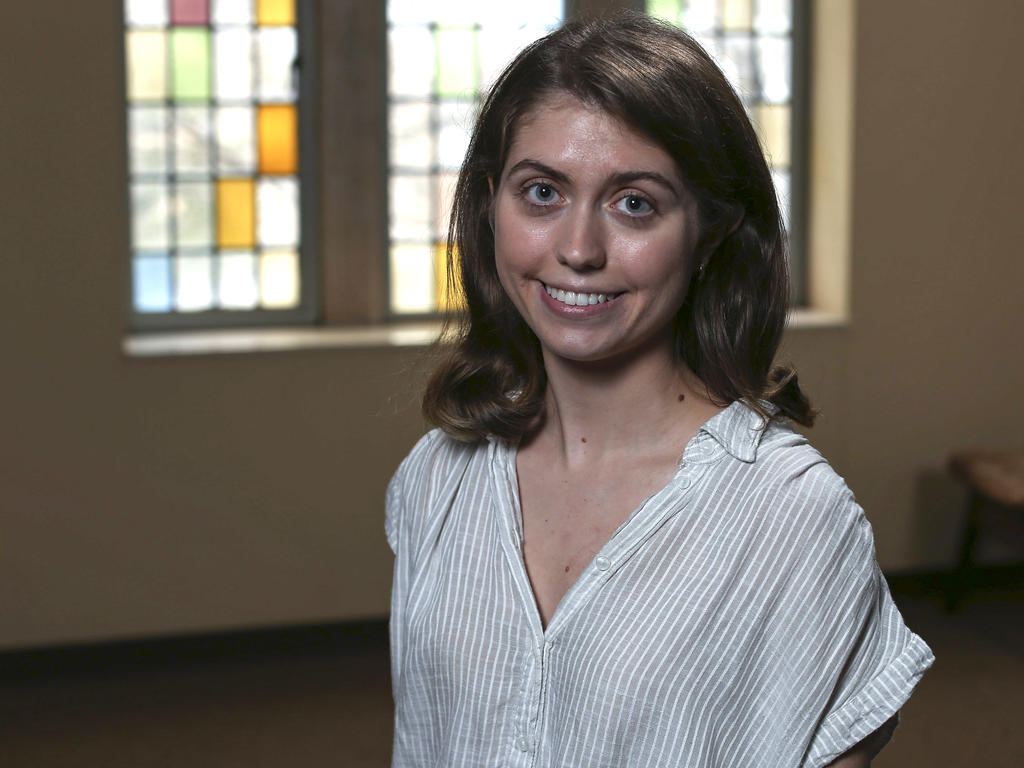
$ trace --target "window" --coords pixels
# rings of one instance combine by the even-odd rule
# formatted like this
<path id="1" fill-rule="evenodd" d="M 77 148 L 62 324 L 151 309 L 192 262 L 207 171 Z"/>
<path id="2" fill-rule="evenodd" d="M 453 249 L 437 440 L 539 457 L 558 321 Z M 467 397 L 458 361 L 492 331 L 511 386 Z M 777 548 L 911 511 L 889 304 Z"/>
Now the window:
<path id="1" fill-rule="evenodd" d="M 450 197 L 468 144 L 478 104 L 492 81 L 523 46 L 554 29 L 562 22 L 562 0 L 523 0 L 517 3 L 465 1 L 427 2 L 420 0 L 388 0 L 389 100 L 389 240 L 390 310 L 396 315 L 431 313 L 445 308 L 445 260 Z"/>
<path id="2" fill-rule="evenodd" d="M 803 78 L 806 68 L 803 63 L 806 47 L 804 27 L 807 15 L 803 0 L 646 0 L 647 13 L 683 27 L 695 37 L 715 59 L 739 94 L 758 133 L 769 163 L 791 239 L 791 265 L 794 299 L 801 304 L 803 297 L 802 241 L 804 136 L 803 126 L 804 104 Z"/>
<path id="3" fill-rule="evenodd" d="M 792 232 L 800 233 L 802 151 L 800 66 L 793 66 L 793 50 L 802 50 L 803 0 L 569 0 L 523 0 L 515 4 L 468 0 L 392 0 L 361 3 L 302 0 L 125 0 L 128 125 L 132 214 L 132 316 L 137 329 L 285 323 L 361 324 L 427 317 L 444 308 L 444 265 L 449 199 L 480 98 L 498 72 L 522 46 L 559 25 L 565 14 L 610 6 L 639 7 L 690 30 L 715 56 L 743 97 L 767 151 Z"/>
<path id="4" fill-rule="evenodd" d="M 295 0 L 125 0 L 126 89 L 131 215 L 131 302 L 134 325 L 144 327 L 249 322 L 312 320 L 311 281 L 299 255 L 304 244 L 299 158 L 298 35 Z"/>

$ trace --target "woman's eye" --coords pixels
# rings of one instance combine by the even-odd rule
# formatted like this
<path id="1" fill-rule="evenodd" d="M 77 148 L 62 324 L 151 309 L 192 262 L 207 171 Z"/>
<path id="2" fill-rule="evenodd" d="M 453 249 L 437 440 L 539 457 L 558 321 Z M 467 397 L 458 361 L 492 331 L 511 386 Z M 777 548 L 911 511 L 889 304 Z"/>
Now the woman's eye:
<path id="1" fill-rule="evenodd" d="M 526 196 L 529 202 L 540 205 L 548 205 L 558 200 L 558 194 L 551 184 L 541 183 L 533 183 L 525 190 Z"/>
<path id="2" fill-rule="evenodd" d="M 616 201 L 616 207 L 623 212 L 632 215 L 645 215 L 654 211 L 653 206 L 644 198 L 637 195 L 627 195 Z"/>

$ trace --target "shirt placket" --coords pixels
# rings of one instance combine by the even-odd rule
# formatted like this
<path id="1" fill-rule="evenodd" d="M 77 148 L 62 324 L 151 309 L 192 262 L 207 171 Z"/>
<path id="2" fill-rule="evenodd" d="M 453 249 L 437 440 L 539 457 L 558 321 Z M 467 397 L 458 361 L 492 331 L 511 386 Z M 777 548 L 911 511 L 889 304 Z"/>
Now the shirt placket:
<path id="1" fill-rule="evenodd" d="M 518 510 L 518 496 L 514 487 L 515 477 L 509 475 L 509 457 L 504 446 L 495 446 L 491 458 L 495 494 L 502 512 L 500 530 L 501 542 L 515 590 L 519 595 L 525 621 L 524 631 L 519 633 L 519 642 L 525 646 L 520 667 L 520 678 L 516 705 L 512 708 L 513 738 L 507 764 L 513 768 L 531 768 L 535 763 L 542 713 L 544 673 L 546 662 L 547 646 L 532 590 L 522 561 L 520 521 L 507 512 Z"/>
<path id="2" fill-rule="evenodd" d="M 543 718 L 543 706 L 545 674 L 549 644 L 542 639 L 535 642 L 525 662 L 516 715 L 513 755 L 509 765 L 525 768 L 535 765 L 541 735 L 540 730 Z"/>

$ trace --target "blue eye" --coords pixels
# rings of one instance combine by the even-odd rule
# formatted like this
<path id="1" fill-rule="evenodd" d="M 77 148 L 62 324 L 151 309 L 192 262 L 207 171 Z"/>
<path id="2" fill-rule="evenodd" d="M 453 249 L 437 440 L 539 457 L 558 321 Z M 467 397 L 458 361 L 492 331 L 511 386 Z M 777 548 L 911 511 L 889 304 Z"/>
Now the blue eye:
<path id="1" fill-rule="evenodd" d="M 549 205 L 557 200 L 559 196 L 557 192 L 552 185 L 542 182 L 530 184 L 525 190 L 525 195 L 528 201 L 534 204 L 541 205 Z"/>
<path id="2" fill-rule="evenodd" d="M 654 210 L 652 205 L 644 198 L 638 195 L 625 195 L 616 202 L 616 207 L 621 211 L 630 215 L 639 216 L 647 215 Z"/>

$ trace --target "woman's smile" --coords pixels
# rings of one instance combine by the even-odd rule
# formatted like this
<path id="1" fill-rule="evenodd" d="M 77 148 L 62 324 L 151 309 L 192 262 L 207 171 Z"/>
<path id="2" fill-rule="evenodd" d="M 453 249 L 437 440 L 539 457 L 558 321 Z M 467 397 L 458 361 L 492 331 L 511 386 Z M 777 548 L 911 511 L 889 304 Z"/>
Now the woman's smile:
<path id="1" fill-rule="evenodd" d="M 539 338 L 545 354 L 583 362 L 615 358 L 657 340 L 666 356 L 673 354 L 669 330 L 689 286 L 698 231 L 695 205 L 671 157 L 659 146 L 614 117 L 564 94 L 547 98 L 522 119 L 494 193 L 496 265 L 503 286 L 527 324 Z"/>

